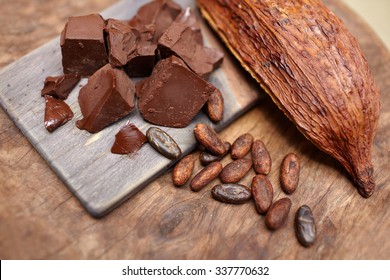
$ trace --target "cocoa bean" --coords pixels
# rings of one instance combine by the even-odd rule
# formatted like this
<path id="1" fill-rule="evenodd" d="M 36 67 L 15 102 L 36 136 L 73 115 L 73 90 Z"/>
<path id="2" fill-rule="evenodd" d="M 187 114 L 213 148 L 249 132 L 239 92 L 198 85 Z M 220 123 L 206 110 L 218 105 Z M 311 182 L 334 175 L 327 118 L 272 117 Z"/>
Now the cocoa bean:
<path id="1" fill-rule="evenodd" d="M 236 183 L 242 179 L 249 171 L 250 170 L 252 165 L 252 161 L 250 159 L 244 158 L 243 159 L 239 159 L 232 162 L 226 165 L 223 169 L 220 175 L 220 180 L 224 183 Z"/>
<path id="2" fill-rule="evenodd" d="M 257 174 L 261 174 L 268 175 L 271 169 L 272 163 L 270 155 L 264 144 L 261 140 L 255 140 L 253 143 L 251 153 L 252 160 L 254 169 Z"/>
<path id="3" fill-rule="evenodd" d="M 296 189 L 298 185 L 299 182 L 300 166 L 299 160 L 297 155 L 293 153 L 288 153 L 285 157 L 282 162 L 281 169 L 280 177 L 281 185 L 282 190 L 286 193 L 289 194 L 293 193 Z"/>
<path id="4" fill-rule="evenodd" d="M 257 175 L 253 178 L 251 186 L 251 192 L 255 203 L 256 209 L 258 213 L 264 215 L 267 211 L 271 205 L 273 200 L 273 188 L 271 183 L 266 176 L 262 175 Z"/>
<path id="5" fill-rule="evenodd" d="M 253 140 L 253 136 L 251 135 L 252 134 L 246 133 L 237 138 L 232 145 L 231 150 L 231 157 L 234 159 L 239 159 L 244 157 L 250 150 L 252 146 Z"/>
<path id="6" fill-rule="evenodd" d="M 192 174 L 194 167 L 194 162 L 195 164 L 194 158 L 192 154 L 189 154 L 178 162 L 175 166 L 173 170 L 172 176 L 172 180 L 175 186 L 181 186 L 183 185 L 188 181 Z"/>
<path id="7" fill-rule="evenodd" d="M 211 94 L 207 102 L 207 113 L 210 119 L 214 122 L 218 122 L 222 120 L 224 111 L 224 100 L 221 92 L 216 88 L 215 88 L 214 92 Z"/>
<path id="8" fill-rule="evenodd" d="M 229 142 L 224 142 L 224 144 L 226 148 L 226 152 L 225 154 L 221 156 L 217 156 L 210 153 L 206 151 L 202 151 L 199 156 L 200 162 L 203 166 L 205 166 L 215 161 L 219 161 L 227 154 L 230 149 L 231 145 Z"/>
<path id="9" fill-rule="evenodd" d="M 182 152 L 181 151 L 180 147 L 178 145 L 171 136 L 164 131 L 159 128 L 155 127 L 151 127 L 147 130 L 146 135 L 147 139 L 151 146 L 161 154 L 170 159 L 176 159 L 180 157 Z"/>
<path id="10" fill-rule="evenodd" d="M 288 198 L 281 198 L 272 204 L 270 208 L 268 210 L 265 217 L 265 223 L 268 228 L 272 230 L 274 230 L 278 229 L 283 226 L 286 222 L 291 208 L 291 200 Z"/>
<path id="11" fill-rule="evenodd" d="M 222 202 L 234 204 L 241 204 L 246 202 L 251 199 L 251 193 L 250 189 L 243 185 L 239 184 L 220 184 L 213 187 L 211 193 L 214 199 L 218 200 Z"/>
<path id="12" fill-rule="evenodd" d="M 297 210 L 294 223 L 296 236 L 298 240 L 303 246 L 308 247 L 309 247 L 314 244 L 316 237 L 316 228 L 314 218 L 311 210 L 309 206 L 305 205 L 303 205 Z"/>
<path id="13" fill-rule="evenodd" d="M 195 191 L 199 191 L 200 190 L 212 181 L 217 178 L 220 173 L 222 169 L 222 164 L 219 162 L 213 162 L 201 170 L 191 181 L 190 186 L 191 190 Z"/>
<path id="14" fill-rule="evenodd" d="M 196 138 L 199 143 L 205 147 L 205 149 L 216 155 L 221 156 L 225 154 L 226 152 L 226 148 L 224 144 L 224 143 L 218 135 L 212 128 L 207 125 L 203 124 L 197 124 L 194 129 L 194 133 Z"/>

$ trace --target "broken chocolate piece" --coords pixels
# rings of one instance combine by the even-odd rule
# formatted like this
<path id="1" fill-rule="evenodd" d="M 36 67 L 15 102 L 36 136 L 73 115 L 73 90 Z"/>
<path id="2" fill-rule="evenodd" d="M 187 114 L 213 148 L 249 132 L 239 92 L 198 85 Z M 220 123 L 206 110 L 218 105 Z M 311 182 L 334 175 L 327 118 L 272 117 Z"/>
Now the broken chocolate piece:
<path id="1" fill-rule="evenodd" d="M 115 154 L 126 154 L 133 153 L 139 150 L 142 146 L 147 140 L 146 136 L 132 123 L 128 121 L 120 130 L 115 136 L 115 141 L 110 151 Z"/>
<path id="2" fill-rule="evenodd" d="M 190 27 L 195 34 L 195 40 L 197 44 L 203 45 L 203 37 L 202 37 L 200 25 L 195 15 L 190 7 L 188 7 L 180 13 L 175 20 L 175 22 L 181 23 L 186 25 L 186 26 Z"/>
<path id="3" fill-rule="evenodd" d="M 172 23 L 160 38 L 158 41 L 158 47 L 161 57 L 165 58 L 171 55 L 175 55 L 181 58 L 186 63 L 188 67 L 203 78 L 207 79 L 212 71 L 218 67 L 222 62 L 223 58 L 223 54 L 217 50 L 203 46 L 199 41 L 200 30 L 193 27 L 194 25 L 193 21 L 185 18 L 181 21 L 179 20 Z"/>
<path id="4" fill-rule="evenodd" d="M 129 57 L 137 48 L 137 43 L 139 39 L 139 32 L 129 26 L 127 22 L 122 21 L 113 19 L 108 19 L 106 25 L 105 30 L 107 34 L 107 42 L 109 54 L 108 58 L 111 65 L 118 67 L 126 65 L 129 59 Z"/>
<path id="5" fill-rule="evenodd" d="M 72 73 L 78 74 L 82 76 L 87 76 L 91 75 L 107 63 L 108 59 L 105 45 L 104 34 L 104 19 L 98 14 L 85 15 L 87 16 L 70 17 L 61 34 L 61 39 L 60 44 L 61 46 L 63 70 L 65 74 Z"/>
<path id="6" fill-rule="evenodd" d="M 76 122 L 77 128 L 84 129 L 92 133 L 96 133 L 132 111 L 134 107 L 134 99 L 135 87 L 133 83 L 123 70 L 114 68 L 109 64 L 106 65 L 93 74 L 89 79 L 87 84 L 81 88 L 78 99 L 81 111 L 84 118 Z"/>
<path id="7" fill-rule="evenodd" d="M 157 44 L 150 44 L 146 42 L 139 42 L 137 49 L 128 57 L 128 62 L 124 68 L 126 72 L 129 77 L 145 77 L 149 76 L 152 72 L 156 62 L 156 55 L 155 53 L 157 48 Z"/>
<path id="8" fill-rule="evenodd" d="M 187 68 L 183 61 L 175 56 L 159 61 L 155 67 L 151 76 L 143 81 L 140 89 L 138 107 L 141 114 L 144 119 L 154 124 L 172 127 L 183 127 L 187 126 L 200 110 L 214 91 L 215 87 L 204 80 Z"/>
<path id="9" fill-rule="evenodd" d="M 65 74 L 65 75 L 53 77 L 51 76 L 47 77 L 45 80 L 44 86 L 41 92 L 41 96 L 50 95 L 58 99 L 62 99 L 63 100 L 67 98 L 72 90 L 80 80 L 80 76 L 77 74 Z"/>
<path id="10" fill-rule="evenodd" d="M 45 109 L 44 124 L 46 128 L 49 132 L 52 132 L 60 126 L 61 126 L 73 118 L 73 113 L 70 108 L 64 101 L 60 100 L 57 99 L 49 95 L 45 95 L 46 108 Z"/>

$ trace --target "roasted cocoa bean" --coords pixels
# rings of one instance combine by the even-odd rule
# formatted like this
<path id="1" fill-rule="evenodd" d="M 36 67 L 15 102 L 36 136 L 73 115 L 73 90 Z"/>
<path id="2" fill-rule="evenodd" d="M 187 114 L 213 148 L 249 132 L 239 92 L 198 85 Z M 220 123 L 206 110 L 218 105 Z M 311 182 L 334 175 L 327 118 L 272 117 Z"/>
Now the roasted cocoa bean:
<path id="1" fill-rule="evenodd" d="M 309 247 L 314 244 L 316 237 L 316 228 L 314 218 L 311 210 L 309 206 L 305 205 L 303 205 L 297 210 L 294 223 L 296 236 L 298 240 L 303 246 L 308 247 Z"/>
<path id="2" fill-rule="evenodd" d="M 221 139 L 218 135 L 212 128 L 207 125 L 203 124 L 197 124 L 194 129 L 194 133 L 196 138 L 199 143 L 205 147 L 205 149 L 218 156 L 223 156 L 226 152 L 226 148 L 223 141 Z"/>
<path id="3" fill-rule="evenodd" d="M 245 186 L 240 184 L 220 184 L 213 187 L 211 193 L 214 199 L 215 199 L 222 202 L 234 204 L 241 204 L 246 202 L 251 199 L 251 190 Z"/>
<path id="4" fill-rule="evenodd" d="M 251 160 L 246 158 L 242 158 L 234 161 L 226 165 L 223 169 L 220 175 L 220 180 L 224 183 L 236 183 L 242 179 L 249 171 L 250 170 L 252 165 L 252 161 Z"/>
<path id="5" fill-rule="evenodd" d="M 278 229 L 283 226 L 286 222 L 291 208 L 291 200 L 288 198 L 281 198 L 272 204 L 270 208 L 268 210 L 265 217 L 265 223 L 268 228 L 272 230 L 274 230 Z"/>
<path id="6" fill-rule="evenodd" d="M 271 183 L 267 177 L 263 175 L 257 175 L 253 178 L 251 186 L 251 192 L 255 203 L 256 209 L 260 215 L 265 215 L 272 203 L 273 199 L 273 188 Z"/>
<path id="7" fill-rule="evenodd" d="M 218 122 L 222 120 L 224 111 L 224 100 L 221 92 L 216 88 L 215 88 L 214 92 L 211 94 L 207 102 L 207 113 L 210 119 L 214 122 Z"/>
<path id="8" fill-rule="evenodd" d="M 230 149 L 231 145 L 229 142 L 224 142 L 226 148 L 226 152 L 225 154 L 221 156 L 217 156 L 210 153 L 206 151 L 202 151 L 199 155 L 200 162 L 204 167 L 212 162 L 219 161 L 227 154 Z"/>
<path id="9" fill-rule="evenodd" d="M 232 145 L 231 150 L 231 155 L 232 159 L 238 159 L 242 158 L 250 151 L 252 146 L 253 140 L 254 139 L 252 135 L 248 133 L 246 133 L 237 138 Z"/>
<path id="10" fill-rule="evenodd" d="M 151 127 L 147 130 L 146 135 L 147 139 L 151 146 L 161 154 L 170 159 L 176 159 L 180 157 L 182 152 L 181 151 L 180 147 L 178 145 L 171 136 L 164 131 L 159 128 L 155 127 Z"/>
<path id="11" fill-rule="evenodd" d="M 254 169 L 257 174 L 261 174 L 268 175 L 271 169 L 272 163 L 270 155 L 264 144 L 261 140 L 255 140 L 253 143 L 251 151 L 251 155 Z"/>
<path id="12" fill-rule="evenodd" d="M 280 177 L 281 185 L 282 190 L 286 193 L 289 194 L 293 193 L 296 189 L 298 185 L 299 179 L 300 169 L 300 165 L 299 160 L 297 155 L 293 153 L 288 153 L 285 157 L 282 162 L 281 169 Z"/>
<path id="13" fill-rule="evenodd" d="M 172 176 L 172 180 L 175 186 L 181 186 L 183 185 L 188 181 L 192 174 L 194 167 L 194 162 L 195 164 L 194 158 L 192 154 L 189 154 L 178 162 L 175 166 L 173 170 Z"/>
<path id="14" fill-rule="evenodd" d="M 222 164 L 219 162 L 213 162 L 201 170 L 191 181 L 190 186 L 191 190 L 195 191 L 199 191 L 200 190 L 212 181 L 217 178 L 220 173 L 222 169 Z"/>

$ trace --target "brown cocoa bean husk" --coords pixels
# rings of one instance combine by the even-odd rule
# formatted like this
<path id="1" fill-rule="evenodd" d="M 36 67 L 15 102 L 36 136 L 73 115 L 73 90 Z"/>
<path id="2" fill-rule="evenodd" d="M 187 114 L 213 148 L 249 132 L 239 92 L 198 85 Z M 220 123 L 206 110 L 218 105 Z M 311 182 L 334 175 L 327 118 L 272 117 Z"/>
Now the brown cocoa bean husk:
<path id="1" fill-rule="evenodd" d="M 270 155 L 264 144 L 261 140 L 255 140 L 252 145 L 251 154 L 253 165 L 254 171 L 258 174 L 268 175 L 271 169 L 272 165 L 272 163 Z"/>
<path id="2" fill-rule="evenodd" d="M 239 184 L 221 184 L 214 186 L 211 191 L 213 198 L 219 201 L 227 203 L 236 204 L 241 204 L 246 202 L 250 200 L 252 196 L 251 194 L 251 190 L 247 187 L 243 185 Z"/>
<path id="3" fill-rule="evenodd" d="M 232 159 L 239 159 L 244 157 L 251 149 L 253 142 L 254 138 L 253 137 L 249 132 L 238 137 L 233 143 L 231 149 L 231 155 Z"/>
<path id="4" fill-rule="evenodd" d="M 195 162 L 192 154 L 190 154 L 180 160 L 175 166 L 173 170 L 172 176 L 172 180 L 175 186 L 181 186 L 185 184 L 190 178 L 193 172 Z"/>
<path id="5" fill-rule="evenodd" d="M 199 158 L 200 162 L 203 166 L 207 166 L 209 164 L 213 162 L 222 160 L 223 157 L 229 152 L 231 145 L 229 142 L 224 142 L 224 144 L 226 148 L 226 152 L 225 154 L 221 156 L 217 156 L 210 153 L 206 151 L 203 151 L 199 154 Z"/>
<path id="6" fill-rule="evenodd" d="M 280 177 L 281 187 L 284 192 L 288 194 L 289 194 L 293 193 L 296 189 L 298 185 L 299 181 L 300 169 L 300 164 L 299 159 L 297 155 L 293 153 L 288 153 L 284 158 L 281 165 L 280 172 Z"/>
<path id="7" fill-rule="evenodd" d="M 218 177 L 222 169 L 222 164 L 219 162 L 213 162 L 204 168 L 192 179 L 190 183 L 190 187 L 192 191 L 198 191 L 205 187 L 208 184 Z"/>
<path id="8" fill-rule="evenodd" d="M 259 83 L 272 99 L 305 136 L 320 149 L 337 159 L 353 177 L 358 190 L 363 197 L 371 196 L 375 188 L 371 155 L 372 145 L 379 118 L 380 106 L 380 96 L 363 53 L 357 41 L 350 33 L 342 21 L 319 0 L 276 0 L 272 1 L 238 0 L 223 1 L 213 0 L 197 0 L 201 13 L 244 67 Z"/>
<path id="9" fill-rule="evenodd" d="M 271 205 L 273 200 L 273 193 L 274 193 L 272 184 L 271 183 L 267 177 L 263 175 L 257 175 L 252 179 L 251 190 L 252 196 L 254 200 L 257 212 L 262 215 L 266 214 L 266 213 Z"/>
<path id="10" fill-rule="evenodd" d="M 290 199 L 288 198 L 281 198 L 272 204 L 270 208 L 268 210 L 265 217 L 265 223 L 268 228 L 272 230 L 275 230 L 280 228 L 286 223 L 291 207 L 292 204 Z"/>
<path id="11" fill-rule="evenodd" d="M 223 168 L 219 177 L 220 179 L 223 183 L 236 183 L 240 181 L 249 171 L 250 170 L 252 165 L 252 161 L 250 159 L 246 158 L 242 158 L 234 161 L 228 164 Z"/>
<path id="12" fill-rule="evenodd" d="M 212 128 L 205 124 L 197 124 L 194 129 L 194 133 L 196 138 L 199 143 L 205 147 L 205 149 L 218 156 L 221 156 L 225 154 L 227 150 L 225 145 L 221 138 L 218 135 Z"/>
<path id="13" fill-rule="evenodd" d="M 210 119 L 214 122 L 218 122 L 222 120 L 224 111 L 224 100 L 222 94 L 219 89 L 215 88 L 214 92 L 211 94 L 206 104 L 207 114 Z"/>
<path id="14" fill-rule="evenodd" d="M 295 233 L 298 240 L 304 247 L 309 247 L 313 245 L 315 241 L 316 237 L 316 227 L 314 218 L 311 210 L 309 206 L 305 205 L 302 205 L 297 211 L 295 216 L 294 223 Z"/>

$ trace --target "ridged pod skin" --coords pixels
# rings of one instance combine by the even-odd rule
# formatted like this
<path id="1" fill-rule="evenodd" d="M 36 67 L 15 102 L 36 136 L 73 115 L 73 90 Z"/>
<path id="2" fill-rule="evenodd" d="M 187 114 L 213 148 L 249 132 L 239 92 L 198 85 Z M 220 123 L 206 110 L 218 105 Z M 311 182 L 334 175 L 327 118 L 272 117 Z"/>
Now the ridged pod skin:
<path id="1" fill-rule="evenodd" d="M 339 161 L 352 176 L 362 197 L 370 197 L 375 189 L 371 159 L 371 148 L 379 117 L 380 105 L 380 96 L 372 77 L 369 67 L 356 39 L 351 35 L 343 23 L 319 0 L 197 0 L 201 13 L 237 58 L 245 69 L 251 74 L 297 127 L 313 144 Z"/>

